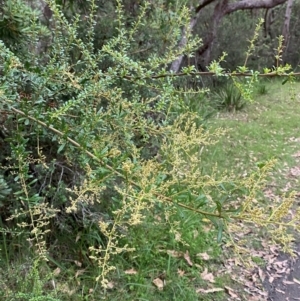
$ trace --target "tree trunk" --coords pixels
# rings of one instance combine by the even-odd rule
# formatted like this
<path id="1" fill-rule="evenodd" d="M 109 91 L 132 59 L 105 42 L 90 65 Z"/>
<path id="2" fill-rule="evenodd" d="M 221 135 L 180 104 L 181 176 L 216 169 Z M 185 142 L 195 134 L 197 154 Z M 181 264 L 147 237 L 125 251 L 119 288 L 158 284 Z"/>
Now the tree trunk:
<path id="1" fill-rule="evenodd" d="M 214 40 L 216 39 L 218 26 L 224 16 L 238 10 L 254 9 L 267 8 L 265 9 L 271 8 L 283 4 L 288 1 L 292 3 L 294 0 L 242 0 L 233 2 L 228 0 L 202 0 L 198 6 L 195 10 L 195 17 L 191 21 L 189 30 L 192 30 L 196 24 L 199 17 L 199 14 L 204 7 L 212 3 L 216 3 L 213 15 L 212 16 L 212 25 L 210 30 L 204 40 L 203 45 L 199 48 L 197 52 L 203 59 L 205 66 L 209 64 L 211 58 L 211 52 Z M 171 63 L 171 70 L 174 72 L 178 72 L 182 62 L 183 56 L 181 56 Z M 181 41 L 178 47 L 184 47 L 186 44 L 185 32 L 183 32 L 183 36 Z M 288 22 L 289 25 L 289 19 Z"/>
<path id="2" fill-rule="evenodd" d="M 196 25 L 199 18 L 201 9 L 202 9 L 211 3 L 215 1 L 216 0 L 202 0 L 196 8 L 195 11 L 195 16 L 191 19 L 188 30 L 187 27 L 183 29 L 183 33 L 179 46 L 181 48 L 185 47 L 185 46 L 187 42 L 186 36 L 186 32 L 187 30 L 192 31 L 195 25 Z M 182 55 L 172 62 L 170 69 L 171 72 L 177 73 L 179 70 L 182 63 L 182 61 L 184 57 L 184 55 Z"/>
<path id="3" fill-rule="evenodd" d="M 181 40 L 179 44 L 179 49 L 184 48 L 187 42 L 187 40 L 186 35 L 187 31 L 192 31 L 197 22 L 197 20 L 199 16 L 197 13 L 195 17 L 191 19 L 189 26 L 189 28 L 184 28 Z M 178 72 L 182 62 L 184 55 L 182 55 L 172 62 L 170 69 L 172 72 L 176 73 Z"/>
<path id="4" fill-rule="evenodd" d="M 288 0 L 240 0 L 242 1 L 233 2 L 229 3 L 226 9 L 226 13 L 224 14 L 228 14 L 238 10 L 242 10 L 258 8 L 272 8 L 279 5 L 283 4 Z"/>
<path id="5" fill-rule="evenodd" d="M 212 21 L 211 30 L 207 37 L 205 42 L 203 46 L 198 51 L 198 55 L 202 56 L 204 65 L 204 67 L 208 66 L 208 65 L 210 61 L 213 44 L 217 36 L 217 30 L 220 23 L 226 11 L 226 8 L 228 4 L 228 0 L 221 0 L 220 2 L 216 4 L 212 18 Z"/>
<path id="6" fill-rule="evenodd" d="M 282 33 L 284 40 L 283 47 L 284 45 L 283 54 L 283 61 L 284 63 L 284 58 L 286 55 L 289 42 L 290 35 L 289 34 L 289 28 L 291 16 L 293 1 L 294 0 L 288 0 L 286 9 L 284 23 Z"/>

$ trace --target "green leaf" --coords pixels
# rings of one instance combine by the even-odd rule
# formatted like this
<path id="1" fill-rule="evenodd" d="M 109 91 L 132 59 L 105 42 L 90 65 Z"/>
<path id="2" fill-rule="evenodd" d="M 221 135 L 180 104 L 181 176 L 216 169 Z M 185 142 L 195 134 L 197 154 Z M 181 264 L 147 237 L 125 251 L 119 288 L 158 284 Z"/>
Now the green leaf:
<path id="1" fill-rule="evenodd" d="M 220 224 L 219 222 L 218 233 L 217 237 L 217 241 L 219 244 L 222 240 L 223 228 L 223 222 L 221 222 Z"/>
<path id="2" fill-rule="evenodd" d="M 259 169 L 262 169 L 266 164 L 266 162 L 257 162 L 256 165 Z"/>
<path id="3" fill-rule="evenodd" d="M 203 195 L 200 195 L 196 198 L 195 203 L 196 203 L 196 207 L 199 208 L 207 204 L 208 201 L 206 195 L 202 194 Z"/>
<path id="4" fill-rule="evenodd" d="M 64 143 L 60 145 L 58 149 L 57 153 L 60 153 L 65 147 L 66 143 Z"/>
<path id="5" fill-rule="evenodd" d="M 220 215 L 221 215 L 222 209 L 222 205 L 220 201 L 216 201 L 217 210 Z"/>

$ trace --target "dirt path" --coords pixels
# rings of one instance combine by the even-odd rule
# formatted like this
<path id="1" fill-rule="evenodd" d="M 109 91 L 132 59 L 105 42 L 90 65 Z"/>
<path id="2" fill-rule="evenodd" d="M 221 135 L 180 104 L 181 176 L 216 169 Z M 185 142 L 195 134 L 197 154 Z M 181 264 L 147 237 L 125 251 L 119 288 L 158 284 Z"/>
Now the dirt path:
<path id="1" fill-rule="evenodd" d="M 266 279 L 264 283 L 265 288 L 268 293 L 268 301 L 287 301 L 300 300 L 300 258 L 299 254 L 300 248 L 298 244 L 296 253 L 298 257 L 292 258 L 284 254 L 280 254 L 276 263 L 277 268 L 275 269 L 269 268 L 271 269 L 266 273 L 270 275 Z"/>
<path id="2" fill-rule="evenodd" d="M 294 248 L 295 257 L 290 256 L 286 254 L 280 252 L 275 260 L 270 260 L 269 264 L 266 268 L 266 277 L 263 283 L 265 289 L 268 293 L 268 301 L 287 301 L 300 300 L 300 243 L 297 243 Z M 287 182 L 287 186 L 291 187 L 295 187 L 296 190 L 299 185 L 300 167 L 299 165 L 300 151 L 293 156 L 296 158 L 296 165 L 287 172 L 286 179 L 292 180 Z M 295 241 L 300 241 L 299 236 Z M 299 193 L 296 197 L 299 198 Z M 298 207 L 298 204 L 295 205 Z M 291 210 L 294 211 L 295 209 Z"/>
<path id="3" fill-rule="evenodd" d="M 295 238 L 296 243 L 293 248 L 294 256 L 283 253 L 281 247 L 277 245 L 273 245 L 269 240 L 265 240 L 263 236 L 260 237 L 261 247 L 255 248 L 253 244 L 254 240 L 247 231 L 244 234 L 238 233 L 237 237 L 242 239 L 247 237 L 249 241 L 248 249 L 250 257 L 259 259 L 250 271 L 242 265 L 237 267 L 235 258 L 229 259 L 225 265 L 228 271 L 230 271 L 232 279 L 238 283 L 242 284 L 242 288 L 236 296 L 232 296 L 227 300 L 268 301 L 291 301 L 300 300 L 300 235 L 296 233 Z M 282 176 L 285 180 L 283 186 L 280 190 L 283 194 L 293 189 L 299 191 L 300 167 L 300 151 L 293 156 L 297 158 L 294 167 L 283 170 Z M 274 185 L 269 185 L 264 192 L 267 197 L 273 202 L 277 187 L 274 182 Z M 290 214 L 294 215 L 299 208 L 300 192 L 296 193 L 296 201 L 294 207 L 290 210 Z"/>

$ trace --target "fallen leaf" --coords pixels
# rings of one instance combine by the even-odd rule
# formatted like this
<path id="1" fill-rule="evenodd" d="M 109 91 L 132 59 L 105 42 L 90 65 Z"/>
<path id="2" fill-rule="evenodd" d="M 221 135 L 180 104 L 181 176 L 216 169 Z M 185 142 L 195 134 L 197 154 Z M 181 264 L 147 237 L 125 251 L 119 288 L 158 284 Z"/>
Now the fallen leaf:
<path id="1" fill-rule="evenodd" d="M 177 232 L 175 234 L 175 241 L 181 241 L 181 234 Z"/>
<path id="2" fill-rule="evenodd" d="M 257 281 L 257 276 L 258 275 L 254 274 L 251 276 L 253 282 L 256 283 Z"/>
<path id="3" fill-rule="evenodd" d="M 296 177 L 300 176 L 300 168 L 298 167 L 294 167 L 290 169 L 290 175 L 294 177 Z"/>
<path id="4" fill-rule="evenodd" d="M 193 264 L 190 258 L 189 253 L 187 250 L 184 255 L 184 259 L 187 261 L 188 265 L 193 266 Z"/>
<path id="5" fill-rule="evenodd" d="M 234 293 L 234 290 L 227 286 L 224 286 L 225 290 L 231 297 L 235 299 L 239 298 L 237 294 Z"/>
<path id="6" fill-rule="evenodd" d="M 185 271 L 180 269 L 179 270 L 178 268 L 177 273 L 181 278 L 185 273 Z"/>
<path id="7" fill-rule="evenodd" d="M 210 258 L 210 257 L 206 252 L 204 253 L 199 253 L 195 256 L 199 257 L 204 260 L 209 260 Z"/>
<path id="8" fill-rule="evenodd" d="M 161 290 L 159 291 L 163 290 L 164 285 L 164 281 L 162 279 L 158 278 L 154 279 L 152 283 L 159 289 L 157 290 Z"/>
<path id="9" fill-rule="evenodd" d="M 289 285 L 294 284 L 294 282 L 285 280 L 281 281 L 284 283 L 282 284 Z"/>
<path id="10" fill-rule="evenodd" d="M 214 277 L 215 276 L 211 273 L 208 273 L 208 271 L 206 267 L 204 271 L 203 272 L 202 274 L 201 272 L 201 278 L 204 280 L 206 280 L 212 283 L 214 283 L 215 282 Z"/>
<path id="11" fill-rule="evenodd" d="M 258 296 L 252 296 L 250 297 L 249 297 L 248 301 L 264 301 Z"/>
<path id="12" fill-rule="evenodd" d="M 80 269 L 82 270 L 78 270 L 75 275 L 75 279 L 76 278 L 81 275 L 84 274 L 85 270 L 86 269 Z"/>
<path id="13" fill-rule="evenodd" d="M 82 263 L 78 261 L 75 260 L 74 262 L 76 266 L 81 267 L 82 265 Z"/>
<path id="14" fill-rule="evenodd" d="M 53 275 L 56 276 L 60 274 L 61 270 L 58 266 L 53 272 Z"/>
<path id="15" fill-rule="evenodd" d="M 269 249 L 270 249 L 271 252 L 277 256 L 279 252 L 278 250 L 278 246 L 274 245 L 271 245 Z"/>
<path id="16" fill-rule="evenodd" d="M 299 142 L 300 140 L 300 138 L 292 137 L 288 139 L 288 141 L 293 142 Z"/>
<path id="17" fill-rule="evenodd" d="M 300 281 L 298 279 L 294 278 L 293 277 L 293 281 L 298 284 L 300 284 Z"/>
<path id="18" fill-rule="evenodd" d="M 259 268 L 258 271 L 259 276 L 261 281 L 263 282 L 264 281 L 266 276 L 263 270 Z"/>
<path id="19" fill-rule="evenodd" d="M 183 254 L 183 253 L 178 251 L 172 250 L 167 250 L 167 254 L 171 256 L 171 257 L 178 258 L 182 256 Z"/>
<path id="20" fill-rule="evenodd" d="M 217 292 L 224 291 L 224 289 L 220 288 L 215 288 L 204 290 L 206 289 L 199 288 L 201 289 L 197 289 L 196 292 L 199 293 L 205 293 L 205 294 Z"/>
<path id="21" fill-rule="evenodd" d="M 126 270 L 123 272 L 128 275 L 133 275 L 137 274 L 137 271 L 135 269 L 131 268 L 132 269 Z"/>

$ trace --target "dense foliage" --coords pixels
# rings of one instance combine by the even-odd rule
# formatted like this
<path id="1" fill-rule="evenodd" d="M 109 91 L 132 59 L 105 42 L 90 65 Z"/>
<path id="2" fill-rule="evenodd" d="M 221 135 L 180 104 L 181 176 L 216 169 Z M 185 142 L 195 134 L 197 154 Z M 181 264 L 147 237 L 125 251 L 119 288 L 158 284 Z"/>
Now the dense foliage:
<path id="1" fill-rule="evenodd" d="M 248 177 L 242 179 L 230 174 L 219 174 L 213 162 L 210 170 L 203 170 L 201 163 L 204 148 L 215 143 L 225 131 L 221 129 L 211 132 L 205 128 L 201 105 L 192 107 L 187 100 L 194 94 L 198 100 L 205 99 L 205 91 L 188 89 L 174 75 L 166 76 L 170 63 L 182 54 L 191 56 L 199 41 L 186 31 L 187 43 L 183 48 L 178 47 L 183 28 L 190 22 L 189 8 L 179 1 L 158 1 L 136 5 L 129 1 L 118 1 L 115 7 L 108 1 L 67 2 L 47 1 L 48 19 L 42 16 L 40 7 L 33 8 L 20 0 L 5 1 L 1 9 L 0 32 L 0 83 L 1 149 L 0 194 L 1 228 L 5 242 L 2 251 L 9 265 L 15 246 L 30 249 L 34 261 L 32 278 L 45 260 L 59 267 L 67 259 L 88 267 L 96 265 L 99 269 L 93 280 L 108 288 L 110 273 L 118 268 L 120 253 L 124 261 L 136 262 L 140 250 L 159 232 L 165 244 L 159 247 L 165 249 L 171 244 L 176 247 L 198 243 L 190 232 L 181 232 L 188 225 L 187 221 L 197 219 L 200 232 L 202 218 L 212 222 L 217 230 L 218 241 L 222 241 L 222 234 L 234 220 L 242 219 L 265 227 L 282 223 L 294 198 L 288 195 L 282 206 L 270 216 L 262 204 L 252 203 L 259 193 L 274 162 L 261 163 Z M 281 230 L 271 227 L 268 231 L 273 238 L 287 246 L 292 238 L 284 234 L 287 229 L 284 225 Z M 233 80 L 246 100 L 252 86 L 252 77 L 247 82 Z M 222 73 L 221 62 L 212 61 L 210 70 Z M 182 69 L 187 76 L 196 70 L 193 65 Z M 280 69 L 284 73 L 290 66 Z"/>

